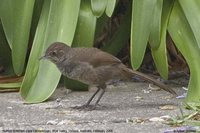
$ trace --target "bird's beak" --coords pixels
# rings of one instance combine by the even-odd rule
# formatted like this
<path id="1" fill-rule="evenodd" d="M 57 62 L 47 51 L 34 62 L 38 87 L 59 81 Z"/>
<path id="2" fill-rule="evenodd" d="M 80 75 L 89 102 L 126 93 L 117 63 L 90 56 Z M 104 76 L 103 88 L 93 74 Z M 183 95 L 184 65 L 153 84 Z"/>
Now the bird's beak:
<path id="1" fill-rule="evenodd" d="M 46 59 L 46 58 L 45 54 L 44 56 L 40 57 L 39 60 Z"/>

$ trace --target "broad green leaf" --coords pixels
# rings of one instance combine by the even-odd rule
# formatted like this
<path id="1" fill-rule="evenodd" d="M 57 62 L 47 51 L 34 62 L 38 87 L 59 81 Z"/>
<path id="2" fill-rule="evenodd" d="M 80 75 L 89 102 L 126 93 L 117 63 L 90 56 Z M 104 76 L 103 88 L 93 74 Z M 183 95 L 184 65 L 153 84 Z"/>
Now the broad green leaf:
<path id="1" fill-rule="evenodd" d="M 91 0 L 91 7 L 94 15 L 98 17 L 100 17 L 104 12 L 106 8 L 107 4 L 107 1 L 109 0 Z"/>
<path id="2" fill-rule="evenodd" d="M 162 14 L 163 0 L 157 0 L 155 6 L 153 13 L 153 17 L 151 30 L 149 40 L 150 45 L 152 49 L 156 49 L 158 48 L 160 44 L 161 30 L 161 20 Z"/>
<path id="3" fill-rule="evenodd" d="M 130 49 L 131 61 L 132 66 L 134 69 L 138 69 L 141 64 L 142 63 L 146 48 L 148 40 L 150 34 L 151 26 L 153 15 L 154 8 L 156 3 L 156 0 L 134 0 L 132 4 L 132 12 L 131 31 L 131 51 Z"/>
<path id="4" fill-rule="evenodd" d="M 199 28 L 196 27 L 199 27 L 200 23 L 200 1 L 198 0 L 179 0 L 179 2 L 187 19 L 189 23 L 195 37 L 197 41 L 198 45 L 199 49 L 200 47 L 200 32 Z"/>
<path id="5" fill-rule="evenodd" d="M 3 25 L 4 30 L 9 43 L 12 49 L 12 61 L 15 73 L 18 75 L 20 75 L 23 73 L 24 69 L 26 55 L 29 37 L 30 28 L 31 24 L 33 9 L 35 0 L 19 0 L 15 1 L 11 0 L 3 0 L 1 4 L 3 4 L 4 5 L 2 11 L 5 12 L 1 14 L 1 17 Z"/>
<path id="6" fill-rule="evenodd" d="M 111 17 L 114 11 L 116 3 L 116 0 L 107 0 L 107 2 L 106 11 L 105 11 L 107 16 L 110 17 Z"/>
<path id="7" fill-rule="evenodd" d="M 151 48 L 153 58 L 157 69 L 161 76 L 165 79 L 169 78 L 168 77 L 168 65 L 167 58 L 166 41 L 166 36 L 168 23 L 170 14 L 173 7 L 173 5 L 174 1 L 172 0 L 166 0 L 168 1 L 164 1 L 163 6 L 162 17 L 161 34 L 161 38 L 159 43 L 159 47 L 157 49 Z"/>
<path id="8" fill-rule="evenodd" d="M 66 76 L 64 79 L 64 83 L 65 87 L 74 91 L 88 91 L 89 87 L 88 89 L 88 85 L 78 81 L 71 79 L 67 78 Z"/>
<path id="9" fill-rule="evenodd" d="M 12 0 L 1 0 L 0 3 L 1 1 L 0 6 L 0 18 L 2 22 L 3 20 L 3 25 L 5 34 L 9 45 L 12 50 L 13 31 L 14 23 L 13 16 L 12 18 L 14 11 L 13 12 L 14 8 L 13 10 L 13 4 Z"/>
<path id="10" fill-rule="evenodd" d="M 58 41 L 63 42 L 71 46 L 74 35 L 78 18 L 79 9 L 80 5 L 80 0 L 58 0 L 60 1 L 54 0 L 45 0 L 44 5 L 37 29 L 29 61 L 28 66 L 22 86 L 20 91 L 23 98 L 29 103 L 34 103 L 41 102 L 47 99 L 54 91 L 59 81 L 61 74 L 54 64 L 49 61 L 45 60 L 38 61 L 39 57 L 43 54 L 47 47 L 53 42 Z M 31 70 L 31 72 L 27 71 Z"/>
<path id="11" fill-rule="evenodd" d="M 94 42 L 93 43 L 94 39 L 96 24 L 96 18 L 93 14 L 90 6 L 90 2 L 88 1 L 81 1 L 81 4 L 79 14 L 77 26 L 72 46 L 75 47 L 79 46 L 80 47 L 82 46 L 87 47 L 92 47 Z"/>
<path id="12" fill-rule="evenodd" d="M 200 50 L 198 46 L 195 38 L 191 28 L 186 17 L 185 17 L 184 13 L 179 4 L 176 0 L 170 17 L 168 28 L 168 30 L 175 44 L 185 58 L 189 66 L 190 70 L 190 79 L 188 87 L 189 90 L 188 91 L 186 99 L 187 104 L 192 104 L 196 106 L 200 106 L 200 73 L 199 69 L 200 63 Z"/>
<path id="13" fill-rule="evenodd" d="M 25 74 L 24 79 L 22 83 L 22 85 L 20 89 L 20 93 L 25 100 L 30 90 L 33 89 L 32 86 L 36 78 L 38 73 L 39 63 L 39 59 L 42 54 L 43 49 L 45 41 L 45 37 L 48 20 L 48 17 L 50 5 L 50 1 L 46 0 L 45 0 L 39 21 L 36 31 L 35 37 L 34 39 L 32 48 L 28 62 L 28 63 Z"/>
<path id="14" fill-rule="evenodd" d="M 119 28 L 118 29 L 114 34 L 112 37 L 105 45 L 102 49 L 103 50 L 110 53 L 114 55 L 117 55 L 119 52 L 128 41 L 130 33 L 131 25 L 131 6 L 129 6 L 123 18 Z"/>

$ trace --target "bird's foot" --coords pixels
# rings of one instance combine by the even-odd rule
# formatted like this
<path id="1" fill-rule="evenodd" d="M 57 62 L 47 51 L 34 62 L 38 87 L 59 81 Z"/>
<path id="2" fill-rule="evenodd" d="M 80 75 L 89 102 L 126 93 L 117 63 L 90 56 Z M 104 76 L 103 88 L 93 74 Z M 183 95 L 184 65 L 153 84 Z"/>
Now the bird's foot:
<path id="1" fill-rule="evenodd" d="M 81 106 L 77 106 L 71 107 L 72 109 L 81 110 L 91 111 L 95 109 L 96 109 L 96 105 L 91 105 L 85 104 Z"/>

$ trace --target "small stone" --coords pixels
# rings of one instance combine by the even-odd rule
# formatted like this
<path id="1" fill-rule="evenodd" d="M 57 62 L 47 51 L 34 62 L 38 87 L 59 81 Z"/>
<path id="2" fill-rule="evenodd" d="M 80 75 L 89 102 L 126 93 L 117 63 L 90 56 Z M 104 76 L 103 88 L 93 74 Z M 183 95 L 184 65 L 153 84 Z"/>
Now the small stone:
<path id="1" fill-rule="evenodd" d="M 56 102 L 59 102 L 63 99 L 59 98 L 58 98 L 57 97 Z"/>
<path id="2" fill-rule="evenodd" d="M 153 90 L 147 89 L 149 90 L 143 90 L 143 93 L 147 94 L 151 92 Z"/>
<path id="3" fill-rule="evenodd" d="M 143 99 L 143 97 L 137 96 L 135 97 L 136 101 L 139 101 Z"/>
<path id="4" fill-rule="evenodd" d="M 12 109 L 14 108 L 10 106 L 8 107 L 6 108 L 8 109 Z"/>

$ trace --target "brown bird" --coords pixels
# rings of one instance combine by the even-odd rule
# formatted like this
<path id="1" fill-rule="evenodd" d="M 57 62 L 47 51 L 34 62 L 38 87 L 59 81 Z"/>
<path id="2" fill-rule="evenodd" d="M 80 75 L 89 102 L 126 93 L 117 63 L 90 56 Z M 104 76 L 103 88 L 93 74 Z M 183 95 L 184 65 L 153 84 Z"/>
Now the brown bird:
<path id="1" fill-rule="evenodd" d="M 106 87 L 107 83 L 109 83 L 112 81 L 120 79 L 125 80 L 131 79 L 132 77 L 136 75 L 143 79 L 153 83 L 169 93 L 176 95 L 176 92 L 162 83 L 146 75 L 128 68 L 117 58 L 110 54 L 102 51 L 96 48 L 86 48 L 84 47 L 72 48 L 63 43 L 59 42 L 54 42 L 56 43 L 51 44 L 46 51 L 44 56 L 41 58 L 47 59 L 54 63 L 58 68 L 63 75 L 68 77 L 69 78 L 74 79 L 80 81 L 89 85 L 95 86 L 98 88 L 97 90 L 87 102 L 87 103 L 82 106 L 76 107 L 79 108 L 87 108 L 91 107 L 94 109 L 99 102 L 105 92 Z M 95 106 L 89 106 L 91 101 L 92 101 L 95 96 L 101 89 L 101 92 L 97 100 L 94 105 Z"/>

